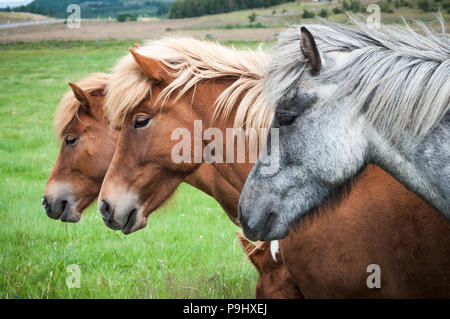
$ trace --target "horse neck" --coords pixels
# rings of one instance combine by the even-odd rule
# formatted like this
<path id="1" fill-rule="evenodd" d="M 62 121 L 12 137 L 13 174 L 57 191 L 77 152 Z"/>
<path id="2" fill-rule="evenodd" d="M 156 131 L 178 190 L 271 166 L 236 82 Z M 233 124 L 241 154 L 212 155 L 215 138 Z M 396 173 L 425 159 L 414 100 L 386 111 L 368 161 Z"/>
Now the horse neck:
<path id="1" fill-rule="evenodd" d="M 233 80 L 221 79 L 223 80 L 210 80 L 200 84 L 197 86 L 195 96 L 193 100 L 193 106 L 201 116 L 203 133 L 207 128 L 217 128 L 222 132 L 223 140 L 223 146 L 224 154 L 226 151 L 226 128 L 233 128 L 237 109 L 240 101 L 238 100 L 230 115 L 226 119 L 220 118 L 213 122 L 213 116 L 215 109 L 215 102 L 221 93 L 235 81 Z M 225 163 L 225 153 L 224 156 L 224 163 L 214 163 L 212 164 L 220 175 L 240 193 L 247 177 L 253 165 L 249 163 Z M 206 92 L 203 94 L 200 92 Z"/>
<path id="2" fill-rule="evenodd" d="M 450 162 L 450 133 L 449 129 L 450 125 L 450 114 L 447 114 L 441 122 L 429 133 L 417 143 L 412 143 L 408 137 L 400 138 L 400 141 L 394 144 L 389 142 L 377 133 L 370 135 L 374 136 L 372 143 L 372 161 L 381 167 L 410 190 L 418 195 L 431 206 L 439 212 L 450 221 L 450 189 L 449 184 Z"/>
<path id="3" fill-rule="evenodd" d="M 228 217 L 234 224 L 239 225 L 237 213 L 238 204 L 240 193 L 223 177 L 219 173 L 215 167 L 204 162 L 192 175 L 191 173 L 184 181 L 193 186 L 216 199 L 227 215 Z"/>

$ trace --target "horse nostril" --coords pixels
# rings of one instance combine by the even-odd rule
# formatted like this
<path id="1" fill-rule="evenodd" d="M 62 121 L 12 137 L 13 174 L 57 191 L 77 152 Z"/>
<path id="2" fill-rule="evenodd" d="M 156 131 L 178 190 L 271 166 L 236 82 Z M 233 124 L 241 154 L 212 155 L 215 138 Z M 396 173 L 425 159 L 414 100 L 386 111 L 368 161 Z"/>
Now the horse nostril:
<path id="1" fill-rule="evenodd" d="M 110 215 L 112 215 L 112 209 L 110 205 L 106 199 L 103 199 L 102 202 L 100 209 L 100 211 L 102 215 L 105 220 L 109 219 Z"/>
<path id="2" fill-rule="evenodd" d="M 68 203 L 68 201 L 67 200 L 63 200 L 61 203 L 61 211 L 64 211 L 65 210 Z"/>
<path id="3" fill-rule="evenodd" d="M 242 214 L 242 210 L 241 205 L 238 205 L 238 220 L 239 220 L 241 225 L 245 224 L 243 225 L 245 225 L 247 221 Z"/>
<path id="4" fill-rule="evenodd" d="M 48 200 L 46 196 L 44 196 L 42 200 L 42 207 L 47 211 L 51 210 L 50 209 L 50 205 Z"/>

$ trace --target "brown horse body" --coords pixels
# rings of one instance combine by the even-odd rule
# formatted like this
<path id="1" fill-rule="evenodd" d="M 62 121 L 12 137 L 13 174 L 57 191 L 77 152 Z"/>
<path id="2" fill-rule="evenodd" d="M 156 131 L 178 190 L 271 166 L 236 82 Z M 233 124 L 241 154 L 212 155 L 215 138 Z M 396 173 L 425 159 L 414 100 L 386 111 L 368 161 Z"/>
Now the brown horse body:
<path id="1" fill-rule="evenodd" d="M 448 271 L 450 264 L 450 224 L 441 216 L 437 214 L 416 195 L 412 193 L 377 166 L 369 165 L 353 184 L 349 193 L 337 203 L 328 205 L 314 212 L 292 230 L 287 238 L 280 241 L 280 250 L 285 264 L 295 281 L 306 297 L 321 298 L 450 298 L 450 275 Z M 367 267 L 372 264 L 379 265 L 381 272 L 381 288 L 368 288 L 366 281 L 372 271 L 368 272 Z"/>
<path id="2" fill-rule="evenodd" d="M 306 297 L 450 297 L 450 275 L 447 270 L 450 262 L 450 225 L 417 197 L 378 168 L 371 166 L 364 171 L 343 200 L 321 208 L 309 222 L 305 221 L 280 244 L 282 257 L 294 280 Z M 165 201 L 181 182 L 200 165 L 192 159 L 189 163 L 175 164 L 171 159 L 171 149 L 177 144 L 171 137 L 171 132 L 180 127 L 185 128 L 195 135 L 193 124 L 197 119 L 203 122 L 203 130 L 213 127 L 211 118 L 215 112 L 215 102 L 221 93 L 229 88 L 233 81 L 223 78 L 199 81 L 194 88 L 175 98 L 159 99 L 158 95 L 175 81 L 160 61 L 133 52 L 137 67 L 154 83 L 151 96 L 125 111 L 120 109 L 124 116 L 119 121 L 122 128 L 116 151 L 100 193 L 102 213 L 107 215 L 105 222 L 108 226 L 129 233 L 146 226 L 148 215 Z M 217 162 L 213 164 L 229 183 L 240 191 L 252 164 L 226 164 Z M 380 265 L 382 271 L 381 288 L 368 288 L 366 279 L 370 275 L 366 268 L 372 264 Z M 228 118 L 214 122 L 214 126 L 223 132 L 234 125 L 235 108 Z M 224 139 L 223 148 L 230 142 Z M 128 174 L 133 169 L 137 174 Z"/>

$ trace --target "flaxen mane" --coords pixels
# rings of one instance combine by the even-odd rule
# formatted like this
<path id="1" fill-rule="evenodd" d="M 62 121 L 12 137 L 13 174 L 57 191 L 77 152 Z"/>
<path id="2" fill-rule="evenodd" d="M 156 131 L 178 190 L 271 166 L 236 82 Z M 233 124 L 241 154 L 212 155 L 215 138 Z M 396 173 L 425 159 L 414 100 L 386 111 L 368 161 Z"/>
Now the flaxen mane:
<path id="1" fill-rule="evenodd" d="M 261 241 L 252 242 L 248 241 L 245 237 L 241 232 L 237 231 L 236 234 L 238 238 L 239 243 L 244 251 L 247 257 L 249 258 L 254 254 L 263 250 L 269 248 L 270 243 L 268 240 L 267 242 Z"/>
<path id="2" fill-rule="evenodd" d="M 272 110 L 268 107 L 263 93 L 264 85 L 262 78 L 264 68 L 267 63 L 267 55 L 260 49 L 256 51 L 228 48 L 215 43 L 187 38 L 166 38 L 161 40 L 150 42 L 137 50 L 141 54 L 159 60 L 171 71 L 171 75 L 174 79 L 161 93 L 158 99 L 164 104 L 174 93 L 178 99 L 191 89 L 195 89 L 196 84 L 205 79 L 230 78 L 236 78 L 235 82 L 220 95 L 216 103 L 216 109 L 213 119 L 226 119 L 234 108 L 237 107 L 237 114 L 235 120 L 235 127 L 249 127 L 260 128 L 269 126 L 272 116 Z M 116 64 L 106 94 L 107 115 L 113 125 L 117 127 L 121 125 L 127 113 L 134 109 L 145 99 L 151 95 L 153 81 L 143 73 L 130 53 Z"/>
<path id="3" fill-rule="evenodd" d="M 65 93 L 63 97 L 60 101 L 58 107 L 54 120 L 54 126 L 57 133 L 59 137 L 62 137 L 64 131 L 73 118 L 77 116 L 80 105 L 79 101 L 75 97 L 72 90 L 70 90 Z M 97 90 L 104 90 L 109 80 L 110 75 L 103 73 L 94 73 L 76 83 L 79 87 L 89 93 L 93 92 Z"/>
<path id="4" fill-rule="evenodd" d="M 332 81 L 339 84 L 339 90 L 330 98 L 334 100 L 350 97 L 353 105 L 359 111 L 366 112 L 369 122 L 395 141 L 406 129 L 411 132 L 412 137 L 423 137 L 449 111 L 450 103 L 450 37 L 445 31 L 445 24 L 441 15 L 439 21 L 442 28 L 441 32 L 435 32 L 420 22 L 416 22 L 423 32 L 419 34 L 405 23 L 405 27 L 383 26 L 378 29 L 370 28 L 353 17 L 357 29 L 325 22 L 321 25 L 306 25 L 314 37 L 321 53 L 342 52 L 348 53 L 345 65 L 329 69 L 317 77 L 318 86 L 321 81 Z M 281 34 L 267 71 L 268 75 L 266 85 L 269 102 L 274 108 L 282 97 L 295 86 L 301 86 L 301 80 L 306 64 L 300 52 L 300 27 L 294 27 Z"/>

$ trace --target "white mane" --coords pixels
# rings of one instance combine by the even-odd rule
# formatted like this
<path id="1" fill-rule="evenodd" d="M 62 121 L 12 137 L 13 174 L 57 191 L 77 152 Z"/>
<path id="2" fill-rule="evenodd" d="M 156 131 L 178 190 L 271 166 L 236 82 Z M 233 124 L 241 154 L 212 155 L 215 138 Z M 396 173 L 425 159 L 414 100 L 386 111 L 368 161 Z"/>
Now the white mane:
<path id="1" fill-rule="evenodd" d="M 358 28 L 354 29 L 346 26 L 324 22 L 320 25 L 307 25 L 306 27 L 312 34 L 323 57 L 329 52 L 347 52 L 348 56 L 343 66 L 326 70 L 317 77 L 317 81 L 331 81 L 339 84 L 339 90 L 332 96 L 333 100 L 350 97 L 353 105 L 358 110 L 367 114 L 368 121 L 394 139 L 398 138 L 407 128 L 413 137 L 423 137 L 449 111 L 450 101 L 450 37 L 445 31 L 445 24 L 441 15 L 439 21 L 443 30 L 438 33 L 425 26 L 422 22 L 416 22 L 424 34 L 419 34 L 405 23 L 405 27 L 383 26 L 379 29 L 373 29 L 352 18 Z M 300 28 L 297 26 L 282 33 L 273 52 L 272 61 L 269 65 L 266 87 L 269 102 L 274 108 L 286 93 L 295 86 L 301 86 L 301 80 L 306 64 L 300 50 Z"/>

